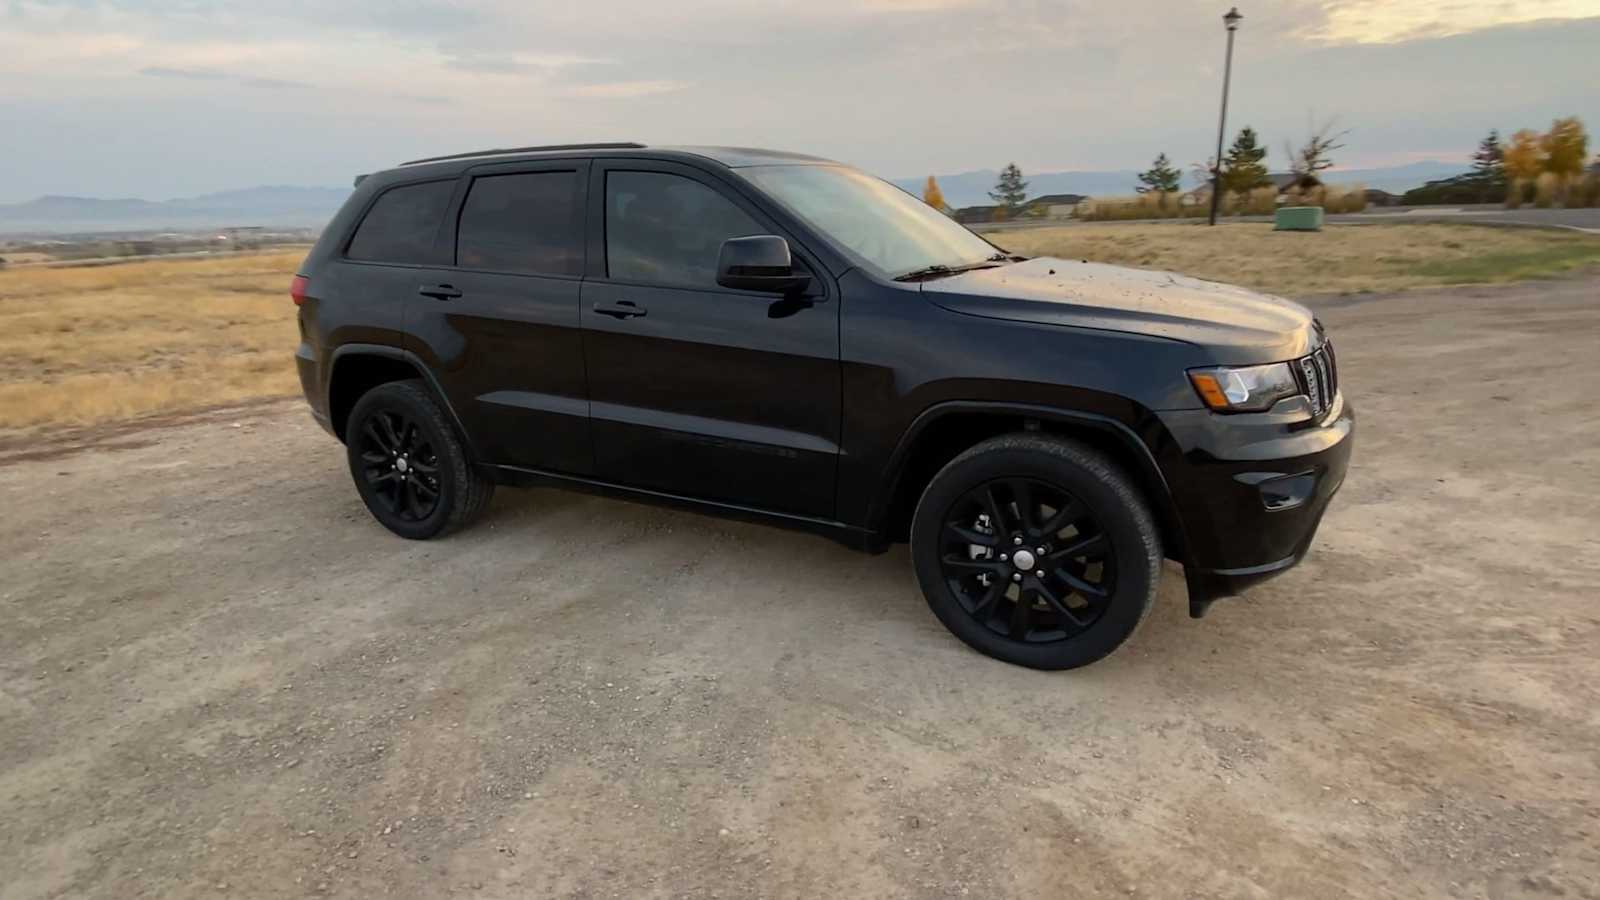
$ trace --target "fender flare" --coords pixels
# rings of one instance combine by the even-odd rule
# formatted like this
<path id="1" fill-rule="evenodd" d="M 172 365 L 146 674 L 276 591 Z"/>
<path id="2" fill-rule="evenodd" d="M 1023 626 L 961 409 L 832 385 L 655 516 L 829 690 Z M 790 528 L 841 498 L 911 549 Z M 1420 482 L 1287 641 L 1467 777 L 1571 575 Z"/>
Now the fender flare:
<path id="1" fill-rule="evenodd" d="M 351 356 L 375 356 L 405 363 L 418 372 L 428 391 L 449 417 L 473 458 L 479 457 L 471 434 L 466 428 L 432 371 L 416 354 L 402 348 L 389 345 L 358 343 L 350 343 L 338 346 L 330 355 L 328 380 L 324 388 L 324 402 L 331 413 L 331 403 L 332 389 L 339 370 L 340 361 Z"/>
<path id="2" fill-rule="evenodd" d="M 976 413 L 1002 415 L 1092 429 L 1113 438 L 1138 468 L 1133 474 L 1145 488 L 1158 522 L 1178 543 L 1167 550 L 1172 558 L 1187 563 L 1187 540 L 1170 486 L 1150 447 L 1129 425 L 1110 416 L 1077 410 L 1022 403 L 953 400 L 933 404 L 918 414 L 899 439 L 885 469 L 890 477 L 884 479 L 869 508 L 868 518 L 872 531 L 883 531 L 893 498 L 898 494 L 907 459 L 924 431 L 938 420 L 953 414 Z"/>

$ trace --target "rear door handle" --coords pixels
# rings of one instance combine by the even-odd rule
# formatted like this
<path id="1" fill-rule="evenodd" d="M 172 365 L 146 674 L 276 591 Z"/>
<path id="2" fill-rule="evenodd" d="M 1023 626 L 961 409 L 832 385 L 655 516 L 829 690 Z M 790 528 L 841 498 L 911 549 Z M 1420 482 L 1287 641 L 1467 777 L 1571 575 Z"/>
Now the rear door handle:
<path id="1" fill-rule="evenodd" d="M 647 309 L 627 300 L 620 300 L 613 303 L 596 303 L 592 308 L 595 313 L 611 316 L 620 319 L 635 317 L 642 317 L 647 315 Z"/>
<path id="2" fill-rule="evenodd" d="M 442 301 L 463 297 L 462 291 L 449 284 L 440 284 L 438 285 L 423 285 L 417 290 L 420 295 Z"/>

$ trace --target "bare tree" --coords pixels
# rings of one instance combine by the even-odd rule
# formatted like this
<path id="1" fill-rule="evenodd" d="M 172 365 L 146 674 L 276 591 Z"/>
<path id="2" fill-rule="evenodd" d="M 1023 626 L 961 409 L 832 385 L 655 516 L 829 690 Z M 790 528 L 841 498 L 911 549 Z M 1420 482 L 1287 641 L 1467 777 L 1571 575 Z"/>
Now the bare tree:
<path id="1" fill-rule="evenodd" d="M 1296 149 L 1286 142 L 1285 150 L 1290 162 L 1290 171 L 1295 177 L 1296 186 L 1308 188 L 1321 183 L 1320 173 L 1333 167 L 1332 153 L 1344 148 L 1343 138 L 1350 133 L 1349 129 L 1334 130 L 1338 121 L 1331 117 L 1319 127 L 1314 123 L 1314 119 L 1308 119 L 1309 135 L 1304 145 Z"/>

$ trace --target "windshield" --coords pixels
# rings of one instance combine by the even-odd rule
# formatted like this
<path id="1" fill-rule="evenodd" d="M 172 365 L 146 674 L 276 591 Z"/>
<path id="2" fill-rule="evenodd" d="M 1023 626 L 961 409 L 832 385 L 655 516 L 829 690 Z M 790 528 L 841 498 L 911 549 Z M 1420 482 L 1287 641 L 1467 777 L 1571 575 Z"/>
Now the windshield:
<path id="1" fill-rule="evenodd" d="M 996 248 L 920 200 L 893 185 L 859 171 L 840 166 L 788 165 L 741 168 L 739 173 L 785 205 L 814 228 L 868 262 L 886 277 L 897 277 L 936 266 L 947 266 L 954 269 L 980 264 L 997 256 Z"/>

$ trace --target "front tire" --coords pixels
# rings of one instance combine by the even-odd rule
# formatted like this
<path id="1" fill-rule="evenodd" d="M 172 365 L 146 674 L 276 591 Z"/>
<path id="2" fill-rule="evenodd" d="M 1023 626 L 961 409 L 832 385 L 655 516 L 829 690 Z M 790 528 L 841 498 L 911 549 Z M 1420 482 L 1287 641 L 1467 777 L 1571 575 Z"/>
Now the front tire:
<path id="1" fill-rule="evenodd" d="M 1036 434 L 1013 434 L 987 440 L 958 455 L 930 481 L 913 516 L 911 546 L 918 581 L 933 612 L 956 636 L 985 655 L 1026 667 L 1055 670 L 1079 667 L 1102 659 L 1130 637 L 1152 608 L 1163 557 L 1159 534 L 1148 508 L 1128 476 L 1101 453 L 1078 442 Z"/>
<path id="2" fill-rule="evenodd" d="M 443 410 L 418 380 L 383 383 L 364 394 L 353 407 L 345 432 L 348 464 L 359 494 L 373 516 L 390 531 L 409 539 L 420 540 L 441 536 L 469 524 L 487 507 L 495 485 L 477 471 Z"/>

